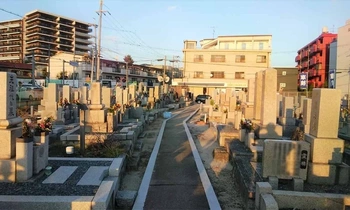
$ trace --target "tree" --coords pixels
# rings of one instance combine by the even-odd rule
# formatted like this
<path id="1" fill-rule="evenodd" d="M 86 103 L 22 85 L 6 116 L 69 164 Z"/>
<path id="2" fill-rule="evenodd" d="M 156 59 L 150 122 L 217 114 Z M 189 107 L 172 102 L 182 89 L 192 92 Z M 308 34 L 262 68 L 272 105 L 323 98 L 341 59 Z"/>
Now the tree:
<path id="1" fill-rule="evenodd" d="M 130 65 L 131 65 L 135 62 L 134 61 L 131 56 L 132 55 L 126 55 L 124 58 L 124 62 Z"/>

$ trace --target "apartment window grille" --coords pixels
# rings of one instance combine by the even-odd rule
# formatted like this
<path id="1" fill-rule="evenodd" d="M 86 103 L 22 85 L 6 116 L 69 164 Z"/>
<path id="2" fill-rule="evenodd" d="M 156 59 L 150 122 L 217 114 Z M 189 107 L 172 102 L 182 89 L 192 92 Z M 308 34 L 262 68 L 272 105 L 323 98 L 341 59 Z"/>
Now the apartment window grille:
<path id="1" fill-rule="evenodd" d="M 266 56 L 264 55 L 257 55 L 256 63 L 266 63 Z"/>
<path id="2" fill-rule="evenodd" d="M 225 55 L 211 55 L 211 62 L 225 62 Z"/>
<path id="3" fill-rule="evenodd" d="M 195 71 L 194 74 L 194 78 L 203 78 L 203 72 L 201 71 Z"/>
<path id="4" fill-rule="evenodd" d="M 235 62 L 238 63 L 245 63 L 245 55 L 236 55 Z"/>
<path id="5" fill-rule="evenodd" d="M 259 45 L 259 50 L 263 50 L 264 48 L 264 43 L 260 42 Z"/>
<path id="6" fill-rule="evenodd" d="M 211 78 L 225 78 L 225 73 L 222 71 L 212 71 L 211 74 Z"/>
<path id="7" fill-rule="evenodd" d="M 203 62 L 203 55 L 195 55 L 194 58 L 194 62 Z"/>
<path id="8" fill-rule="evenodd" d="M 235 79 L 244 79 L 245 77 L 245 73 L 243 72 L 235 72 Z"/>

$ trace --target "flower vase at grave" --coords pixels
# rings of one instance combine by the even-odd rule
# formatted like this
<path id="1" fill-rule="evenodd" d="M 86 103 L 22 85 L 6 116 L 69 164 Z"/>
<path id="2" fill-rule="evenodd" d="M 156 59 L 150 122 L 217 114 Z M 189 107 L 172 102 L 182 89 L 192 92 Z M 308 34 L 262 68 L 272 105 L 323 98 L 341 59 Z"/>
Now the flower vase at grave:
<path id="1" fill-rule="evenodd" d="M 43 158 L 44 160 L 45 166 L 48 165 L 48 161 L 49 145 L 49 131 L 44 131 L 40 132 L 36 132 L 34 136 L 34 143 L 38 144 L 39 142 L 42 146 L 43 144 L 44 150 Z"/>
<path id="2" fill-rule="evenodd" d="M 240 138 L 239 138 L 241 142 L 245 142 L 247 134 L 248 133 L 247 129 L 241 129 L 240 132 Z"/>
<path id="3" fill-rule="evenodd" d="M 33 174 L 33 137 L 19 137 L 17 138 L 16 139 L 16 181 L 25 181 L 31 178 Z"/>

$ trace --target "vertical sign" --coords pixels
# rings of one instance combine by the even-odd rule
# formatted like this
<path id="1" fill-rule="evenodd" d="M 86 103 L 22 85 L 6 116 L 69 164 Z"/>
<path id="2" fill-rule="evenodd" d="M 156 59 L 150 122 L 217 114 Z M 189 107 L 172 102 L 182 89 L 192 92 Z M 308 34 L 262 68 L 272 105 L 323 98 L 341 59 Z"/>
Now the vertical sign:
<path id="1" fill-rule="evenodd" d="M 307 73 L 300 73 L 300 89 L 307 89 L 308 87 L 308 77 Z"/>
<path id="2" fill-rule="evenodd" d="M 334 89 L 336 88 L 336 78 L 335 80 L 336 74 L 335 76 L 336 72 L 335 69 L 331 69 L 333 70 L 329 70 L 329 75 L 328 79 L 329 77 L 328 86 L 329 88 Z"/>
<path id="3" fill-rule="evenodd" d="M 8 87 L 7 89 L 8 97 L 7 117 L 7 119 L 15 118 L 16 116 L 16 87 L 17 83 L 15 74 L 13 73 L 8 73 L 7 83 Z"/>

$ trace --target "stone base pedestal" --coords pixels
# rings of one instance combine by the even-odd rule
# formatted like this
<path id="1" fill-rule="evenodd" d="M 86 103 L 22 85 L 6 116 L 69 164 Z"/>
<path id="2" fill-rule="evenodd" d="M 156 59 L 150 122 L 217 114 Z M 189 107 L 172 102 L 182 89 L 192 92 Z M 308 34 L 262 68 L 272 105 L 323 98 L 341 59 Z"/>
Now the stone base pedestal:
<path id="1" fill-rule="evenodd" d="M 31 178 L 33 174 L 33 138 L 29 139 L 25 138 L 17 138 L 16 141 L 16 181 L 25 181 Z"/>
<path id="2" fill-rule="evenodd" d="M 10 159 L 16 156 L 16 137 L 22 136 L 21 135 L 22 131 L 22 127 L 14 127 L 16 128 L 4 129 L 0 129 L 0 146 L 1 144 L 0 151 L 0 159 Z"/>
<path id="3" fill-rule="evenodd" d="M 327 164 L 323 164 L 313 163 L 309 162 L 308 173 L 307 178 L 307 182 L 311 184 L 330 185 L 334 185 L 336 182 L 336 174 L 337 166 L 335 165 Z"/>
<path id="4" fill-rule="evenodd" d="M 341 164 L 342 162 L 344 150 L 344 140 L 336 138 L 318 138 L 314 136 L 309 134 L 305 134 L 304 139 L 305 137 L 305 141 L 309 142 L 311 145 L 311 147 L 310 162 L 324 164 Z"/>
<path id="5" fill-rule="evenodd" d="M 281 125 L 276 125 L 270 124 L 272 125 L 258 125 L 258 128 L 256 129 L 257 135 L 259 139 L 281 139 L 283 135 L 283 129 Z"/>
<path id="6" fill-rule="evenodd" d="M 85 119 L 87 123 L 105 123 L 106 121 L 107 110 L 103 109 L 101 110 L 86 110 L 85 112 L 86 119 Z M 80 110 L 80 116 L 84 116 L 84 111 Z"/>

